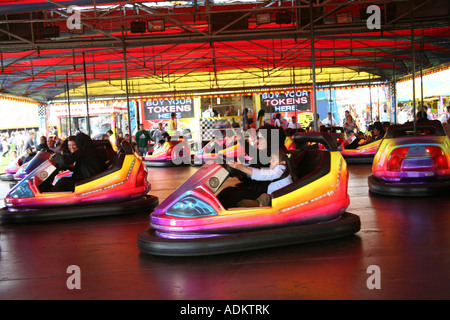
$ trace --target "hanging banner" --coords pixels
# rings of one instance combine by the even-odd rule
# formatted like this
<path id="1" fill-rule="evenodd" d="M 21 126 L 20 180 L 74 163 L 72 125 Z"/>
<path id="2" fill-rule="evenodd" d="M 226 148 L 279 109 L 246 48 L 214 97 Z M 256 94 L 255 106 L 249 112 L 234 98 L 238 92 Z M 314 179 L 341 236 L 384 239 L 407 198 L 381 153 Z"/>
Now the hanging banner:
<path id="1" fill-rule="evenodd" d="M 154 120 L 171 119 L 171 113 L 176 113 L 177 119 L 192 118 L 194 117 L 194 112 L 193 99 L 189 98 L 182 98 L 178 99 L 156 100 L 149 100 L 144 102 L 144 120 Z"/>
<path id="2" fill-rule="evenodd" d="M 293 112 L 298 111 L 304 111 L 311 110 L 311 102 L 310 91 L 298 91 L 294 92 L 270 93 L 261 94 L 261 108 L 264 109 L 266 113 Z"/>
<path id="3" fill-rule="evenodd" d="M 137 105 L 136 101 L 130 101 L 129 104 L 129 112 L 131 129 L 131 133 L 134 134 L 138 129 L 138 120 L 136 116 L 137 112 L 136 113 Z"/>

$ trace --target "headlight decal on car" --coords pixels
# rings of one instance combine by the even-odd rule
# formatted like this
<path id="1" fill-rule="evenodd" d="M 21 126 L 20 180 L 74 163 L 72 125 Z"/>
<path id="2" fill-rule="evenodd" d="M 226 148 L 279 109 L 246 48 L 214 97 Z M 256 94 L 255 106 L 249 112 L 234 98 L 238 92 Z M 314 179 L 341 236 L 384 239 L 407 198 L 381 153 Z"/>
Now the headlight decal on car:
<path id="1" fill-rule="evenodd" d="M 182 217 L 187 218 L 196 218 L 200 217 L 213 216 L 217 215 L 217 213 L 213 207 L 208 204 L 204 201 L 198 198 L 191 195 L 187 195 L 187 196 L 183 198 L 179 201 L 174 204 L 171 208 L 167 210 L 166 214 L 172 216 Z"/>
<path id="2" fill-rule="evenodd" d="M 29 178 L 27 179 L 26 177 L 26 180 L 23 180 L 11 191 L 10 196 L 13 198 L 28 198 L 35 197 L 34 193 L 31 190 L 29 186 Z"/>

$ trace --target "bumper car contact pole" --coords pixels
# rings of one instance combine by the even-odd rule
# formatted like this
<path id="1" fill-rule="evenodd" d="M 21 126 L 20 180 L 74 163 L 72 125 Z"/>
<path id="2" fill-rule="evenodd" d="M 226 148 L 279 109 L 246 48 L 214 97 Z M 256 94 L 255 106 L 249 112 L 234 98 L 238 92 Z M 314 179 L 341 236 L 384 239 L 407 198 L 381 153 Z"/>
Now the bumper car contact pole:
<path id="1" fill-rule="evenodd" d="M 122 31 L 123 51 L 124 68 L 125 84 L 126 97 L 127 105 L 128 125 L 128 130 L 130 138 L 134 135 L 132 135 L 131 122 L 130 115 L 129 96 L 128 81 L 127 66 L 126 49 L 126 45 L 124 35 L 124 27 L 122 24 Z"/>
<path id="2" fill-rule="evenodd" d="M 316 94 L 316 83 L 315 62 L 315 56 L 314 35 L 314 26 L 313 7 L 313 3 L 314 2 L 310 1 L 310 6 L 309 10 L 310 16 L 310 29 L 311 47 L 312 69 L 312 73 L 313 95 L 313 105 L 314 127 L 316 132 L 320 131 L 318 127 L 317 107 Z"/>
<path id="3" fill-rule="evenodd" d="M 73 135 L 72 134 L 71 125 L 72 119 L 71 121 L 70 103 L 70 93 L 69 86 L 68 73 L 66 73 L 66 85 L 67 95 L 68 113 L 68 122 L 69 136 Z"/>
<path id="4" fill-rule="evenodd" d="M 87 114 L 87 118 L 86 118 L 88 134 L 90 137 L 91 132 L 90 127 L 89 106 L 88 99 L 87 77 L 86 70 L 85 53 L 84 51 L 82 55 L 83 57 L 83 68 L 84 74 L 85 92 L 86 110 Z"/>
<path id="5" fill-rule="evenodd" d="M 414 41 L 415 43 L 414 34 L 414 7 L 413 9 L 412 7 L 411 16 L 411 45 L 412 55 L 411 53 L 412 59 L 412 91 L 413 99 L 412 97 L 413 111 L 413 123 L 414 133 L 415 135 L 417 131 L 416 120 L 416 111 L 415 90 L 415 49 L 414 45 L 415 47 Z M 413 7 L 413 3 L 412 6 Z"/>

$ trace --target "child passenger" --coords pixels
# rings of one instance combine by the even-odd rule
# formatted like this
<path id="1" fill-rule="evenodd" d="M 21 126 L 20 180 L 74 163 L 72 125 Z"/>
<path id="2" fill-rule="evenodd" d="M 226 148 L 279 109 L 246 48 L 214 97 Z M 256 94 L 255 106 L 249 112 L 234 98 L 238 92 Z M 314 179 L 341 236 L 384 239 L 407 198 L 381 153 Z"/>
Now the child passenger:
<path id="1" fill-rule="evenodd" d="M 248 175 L 252 180 L 261 181 L 272 181 L 267 188 L 267 192 L 260 195 L 255 199 L 244 199 L 237 202 L 238 207 L 270 206 L 271 202 L 271 194 L 275 191 L 280 189 L 292 183 L 293 182 L 291 170 L 289 163 L 289 159 L 286 153 L 282 151 L 277 152 L 273 152 L 270 159 L 270 168 L 266 169 L 259 169 L 245 166 L 240 163 L 231 163 L 230 167 L 238 170 Z"/>

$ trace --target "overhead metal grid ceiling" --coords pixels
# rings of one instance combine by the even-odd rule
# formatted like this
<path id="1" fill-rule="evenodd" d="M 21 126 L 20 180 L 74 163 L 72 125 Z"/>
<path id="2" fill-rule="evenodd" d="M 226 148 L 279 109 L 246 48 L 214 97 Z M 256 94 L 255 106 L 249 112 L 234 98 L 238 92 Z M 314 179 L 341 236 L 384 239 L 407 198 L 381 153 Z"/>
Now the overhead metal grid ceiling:
<path id="1" fill-rule="evenodd" d="M 315 61 L 315 79 L 318 86 L 336 84 L 386 82 L 410 74 L 413 70 L 428 69 L 450 62 L 450 6 L 447 0 L 347 1 L 334 0 L 258 1 L 251 0 L 231 1 L 106 1 L 64 1 L 38 0 L 10 1 L 0 0 L 0 57 L 1 63 L 0 92 L 29 97 L 43 102 L 66 97 L 68 87 L 70 97 L 85 97 L 85 86 L 91 98 L 157 95 L 189 94 L 274 88 L 312 86 L 312 61 Z M 381 10 L 380 29 L 369 29 L 367 7 L 376 4 Z M 76 34 L 68 29 L 68 20 L 81 22 L 82 29 Z M 78 6 L 80 20 L 75 21 L 74 11 L 68 9 L 74 5 Z M 148 21 L 155 29 L 149 31 Z M 314 51 L 310 42 L 314 37 Z"/>

